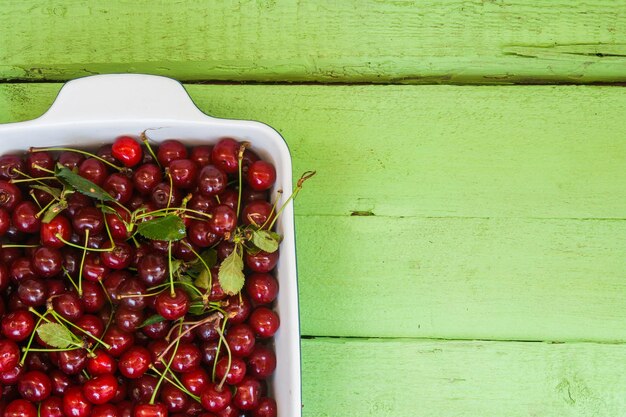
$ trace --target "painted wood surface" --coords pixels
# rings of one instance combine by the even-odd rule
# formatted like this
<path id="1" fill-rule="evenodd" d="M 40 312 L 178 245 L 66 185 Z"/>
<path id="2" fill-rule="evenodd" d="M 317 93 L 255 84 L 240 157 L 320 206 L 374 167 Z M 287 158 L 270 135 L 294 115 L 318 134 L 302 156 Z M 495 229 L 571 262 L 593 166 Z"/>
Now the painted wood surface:
<path id="1" fill-rule="evenodd" d="M 314 339 L 303 341 L 304 417 L 362 416 L 367 417 L 391 416 L 396 417 L 570 417 L 579 416 L 610 417 L 623 416 L 626 409 L 626 346 L 582 343 L 558 344 L 503 342 L 473 342 L 397 340 Z"/>
<path id="2" fill-rule="evenodd" d="M 626 341 L 626 305 L 622 299 L 626 289 L 626 126 L 623 122 L 626 96 L 616 87 L 575 87 L 333 86 L 282 86 L 194 85 L 187 88 L 201 109 L 218 117 L 253 118 L 269 123 L 285 135 L 294 156 L 295 173 L 314 168 L 320 172 L 297 201 L 297 225 L 302 329 L 304 335 L 577 341 Z M 48 107 L 60 86 L 56 84 L 5 84 L 0 87 L 0 123 L 36 117 Z"/>
<path id="3" fill-rule="evenodd" d="M 503 1 L 497 0 L 379 0 L 315 1 L 297 2 L 285 0 L 229 1 L 125 1 L 94 2 L 86 0 L 4 0 L 0 6 L 0 79 L 63 80 L 96 73 L 119 72 L 141 72 L 161 74 L 185 80 L 354 82 L 449 83 L 551 83 L 626 82 L 626 4 L 620 1 L 602 0 L 543 1 L 525 0 Z"/>

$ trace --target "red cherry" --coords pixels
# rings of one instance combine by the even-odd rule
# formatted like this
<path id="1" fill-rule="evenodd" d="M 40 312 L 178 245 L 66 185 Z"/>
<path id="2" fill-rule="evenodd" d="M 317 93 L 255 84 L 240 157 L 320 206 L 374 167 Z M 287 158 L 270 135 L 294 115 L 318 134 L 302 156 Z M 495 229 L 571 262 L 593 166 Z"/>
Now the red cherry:
<path id="1" fill-rule="evenodd" d="M 248 320 L 250 326 L 259 338 L 268 338 L 273 336 L 279 328 L 280 322 L 278 315 L 273 311 L 266 307 L 257 307 L 251 314 Z"/>
<path id="2" fill-rule="evenodd" d="M 87 358 L 87 362 L 86 367 L 89 374 L 96 376 L 106 374 L 110 374 L 115 372 L 117 368 L 117 364 L 113 357 L 101 349 L 97 349 L 94 353 L 95 356 Z"/>
<path id="3" fill-rule="evenodd" d="M 70 240 L 72 233 L 72 227 L 70 221 L 64 215 L 57 215 L 49 223 L 42 223 L 40 231 L 40 239 L 42 244 L 54 248 L 61 248 L 66 244 L 56 235 L 58 234 L 63 240 L 68 241 Z"/>
<path id="4" fill-rule="evenodd" d="M 261 385 L 259 381 L 250 377 L 246 377 L 240 384 L 236 385 L 236 392 L 232 400 L 235 406 L 242 410 L 252 410 L 256 408 L 260 402 L 261 392 Z"/>
<path id="5" fill-rule="evenodd" d="M 0 340 L 0 372 L 7 372 L 14 368 L 18 363 L 20 359 L 20 350 L 18 346 L 15 342 L 11 340 L 6 339 L 4 340 Z"/>
<path id="6" fill-rule="evenodd" d="M 83 393 L 81 387 L 77 386 L 69 387 L 63 396 L 63 411 L 66 417 L 88 417 L 90 414 L 92 406 Z"/>
<path id="7" fill-rule="evenodd" d="M 93 404 L 104 404 L 113 399 L 118 388 L 118 384 L 117 380 L 113 374 L 109 373 L 107 374 L 98 375 L 84 383 L 82 390 L 83 390 L 83 395 Z"/>
<path id="8" fill-rule="evenodd" d="M 51 396 L 41 402 L 40 411 L 40 417 L 64 417 L 62 409 L 62 398 L 55 396 Z"/>
<path id="9" fill-rule="evenodd" d="M 233 174 L 238 171 L 238 155 L 240 146 L 239 142 L 231 138 L 223 138 L 213 147 L 211 155 L 212 163 L 222 170 L 227 173 Z"/>
<path id="10" fill-rule="evenodd" d="M 248 169 L 247 176 L 247 181 L 250 188 L 257 191 L 262 191 L 267 190 L 273 186 L 276 180 L 276 172 L 274 166 L 266 161 L 259 160 L 252 163 Z"/>
<path id="11" fill-rule="evenodd" d="M 257 408 L 253 410 L 252 417 L 277 417 L 277 405 L 275 399 L 264 397 L 260 399 Z"/>
<path id="12" fill-rule="evenodd" d="M 221 387 L 220 389 L 216 383 L 210 383 L 201 394 L 201 403 L 204 408 L 208 411 L 213 412 L 218 412 L 222 410 L 230 404 L 232 397 L 231 390 L 227 387 Z"/>
<path id="13" fill-rule="evenodd" d="M 3 417 L 38 417 L 37 409 L 33 403 L 29 401 L 22 399 L 17 399 L 10 402 L 5 408 Z"/>
<path id="14" fill-rule="evenodd" d="M 23 399 L 34 402 L 39 402 L 49 397 L 52 391 L 52 383 L 49 377 L 43 372 L 34 370 L 28 372 L 23 375 L 18 382 L 18 390 Z"/>
<path id="15" fill-rule="evenodd" d="M 168 412 L 167 407 L 161 403 L 155 403 L 153 404 L 140 404 L 135 406 L 133 412 L 133 417 L 168 417 Z"/>
<path id="16" fill-rule="evenodd" d="M 133 138 L 128 136 L 119 136 L 114 142 L 112 146 L 112 155 L 127 167 L 132 167 L 138 164 L 142 159 L 142 151 L 140 143 Z"/>
<path id="17" fill-rule="evenodd" d="M 133 379 L 141 377 L 149 368 L 151 361 L 151 354 L 149 350 L 142 346 L 133 346 L 122 354 L 118 363 L 119 372 L 125 377 Z"/>

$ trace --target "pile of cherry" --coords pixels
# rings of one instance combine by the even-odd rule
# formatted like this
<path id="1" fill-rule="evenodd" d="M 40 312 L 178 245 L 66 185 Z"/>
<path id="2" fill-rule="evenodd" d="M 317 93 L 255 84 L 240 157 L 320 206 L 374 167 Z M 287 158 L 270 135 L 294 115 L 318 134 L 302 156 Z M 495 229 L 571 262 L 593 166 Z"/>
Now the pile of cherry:
<path id="1" fill-rule="evenodd" d="M 277 264 L 279 236 L 271 230 L 282 208 L 271 204 L 269 192 L 276 180 L 275 168 L 241 142 L 226 137 L 214 144 L 188 148 L 178 140 L 168 140 L 154 146 L 142 135 L 142 141 L 124 135 L 94 152 L 64 148 L 40 148 L 0 157 L 0 355 L 1 413 L 6 417 L 98 417 L 133 416 L 276 417 L 276 403 L 269 395 L 266 380 L 277 367 L 271 339 L 279 327 L 279 318 L 272 308 L 279 287 L 272 271 Z"/>

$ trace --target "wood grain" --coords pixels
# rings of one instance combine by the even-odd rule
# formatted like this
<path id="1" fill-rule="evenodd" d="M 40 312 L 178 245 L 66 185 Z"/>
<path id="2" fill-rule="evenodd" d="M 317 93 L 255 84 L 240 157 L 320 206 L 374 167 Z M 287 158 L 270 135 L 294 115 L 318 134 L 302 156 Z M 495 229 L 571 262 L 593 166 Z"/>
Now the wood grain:
<path id="1" fill-rule="evenodd" d="M 576 416 L 613 417 L 623 415 L 626 408 L 626 345 L 517 343 L 511 342 L 453 342 L 447 341 L 315 339 L 303 341 L 303 416 L 308 417 L 346 417 L 350 416 L 377 417 L 572 417 Z"/>
<path id="2" fill-rule="evenodd" d="M 63 80 L 96 73 L 125 72 L 155 73 L 186 80 L 279 81 L 406 83 L 577 83 L 626 81 L 626 3 L 606 0 L 575 0 L 567 2 L 460 0 L 443 1 L 367 0 L 296 2 L 284 0 L 250 1 L 175 1 L 163 2 L 118 0 L 100 3 L 83 0 L 56 1 L 50 0 L 4 0 L 0 9 L 0 79 L 43 80 Z"/>
<path id="3" fill-rule="evenodd" d="M 622 123 L 626 99 L 618 87 L 529 87 L 371 86 L 364 87 L 188 85 L 188 90 L 201 109 L 215 116 L 263 120 L 285 135 L 293 154 L 296 174 L 307 169 L 318 169 L 319 175 L 309 183 L 297 202 L 297 223 L 302 329 L 305 335 L 414 337 L 576 341 L 626 341 L 626 306 L 622 297 L 626 290 L 626 221 L 626 126 Z M 0 122 L 21 120 L 42 114 L 58 90 L 59 84 L 7 84 L 0 86 Z"/>

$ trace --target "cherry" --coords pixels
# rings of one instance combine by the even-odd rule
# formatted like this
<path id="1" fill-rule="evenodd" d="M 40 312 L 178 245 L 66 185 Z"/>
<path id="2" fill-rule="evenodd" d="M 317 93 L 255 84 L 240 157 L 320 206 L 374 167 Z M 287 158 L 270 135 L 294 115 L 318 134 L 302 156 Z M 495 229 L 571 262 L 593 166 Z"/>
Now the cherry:
<path id="1" fill-rule="evenodd" d="M 226 376 L 225 382 L 230 385 L 236 385 L 242 381 L 246 374 L 246 363 L 242 359 L 235 357 L 231 358 L 230 369 L 228 361 L 229 363 L 228 357 L 222 357 L 217 361 L 215 374 L 216 376 L 216 380 L 220 381 Z"/>
<path id="2" fill-rule="evenodd" d="M 98 349 L 94 351 L 94 356 L 92 356 L 87 359 L 86 368 L 89 373 L 94 376 L 107 374 L 111 374 L 115 372 L 117 368 L 117 364 L 113 357 L 106 352 L 102 349 Z"/>
<path id="3" fill-rule="evenodd" d="M 215 341 L 209 341 L 202 344 L 201 349 L 202 361 L 205 365 L 209 366 L 213 366 L 213 364 L 217 355 L 218 349 L 218 342 L 214 340 Z"/>
<path id="4" fill-rule="evenodd" d="M 23 399 L 34 402 L 39 402 L 47 398 L 52 393 L 52 383 L 49 377 L 44 372 L 34 370 L 26 373 L 22 376 L 18 382 L 18 390 Z"/>
<path id="5" fill-rule="evenodd" d="M 252 417 L 277 417 L 277 405 L 275 400 L 271 398 L 267 397 L 262 397 L 259 401 L 258 407 L 253 410 Z"/>
<path id="6" fill-rule="evenodd" d="M 238 324 L 232 326 L 228 331 L 225 337 L 233 356 L 242 357 L 248 356 L 253 350 L 255 343 L 255 336 L 251 327 L 245 324 Z"/>
<path id="7" fill-rule="evenodd" d="M 107 294 L 108 293 L 111 300 L 114 304 L 121 302 L 122 298 L 119 296 L 126 294 L 122 285 L 128 280 L 132 278 L 132 276 L 128 271 L 124 270 L 114 270 L 108 274 L 102 282 Z M 136 300 L 139 302 L 142 300 Z M 141 287 L 142 289 L 145 287 Z"/>
<path id="8" fill-rule="evenodd" d="M 243 323 L 247 319 L 250 314 L 252 307 L 250 302 L 247 296 L 240 295 L 229 296 L 223 308 L 226 312 L 229 318 L 229 322 L 232 324 L 236 324 Z"/>
<path id="9" fill-rule="evenodd" d="M 239 195 L 237 191 L 233 189 L 227 189 L 217 196 L 221 204 L 225 205 L 236 211 L 237 211 L 237 207 L 238 203 Z"/>
<path id="10" fill-rule="evenodd" d="M 163 178 L 161 170 L 156 164 L 145 164 L 138 167 L 135 171 L 133 175 L 133 183 L 135 188 L 139 193 L 144 194 L 148 194 L 161 182 Z"/>
<path id="11" fill-rule="evenodd" d="M 168 412 L 167 407 L 161 403 L 155 403 L 153 404 L 139 404 L 134 407 L 133 413 L 133 417 L 168 417 Z"/>
<path id="12" fill-rule="evenodd" d="M 36 370 L 47 373 L 52 369 L 52 363 L 48 355 L 44 352 L 28 352 L 25 359 L 24 366 L 29 370 Z"/>
<path id="13" fill-rule="evenodd" d="M 20 248 L 12 247 L 4 247 L 4 248 L 0 246 L 0 265 L 9 265 L 16 259 L 22 255 L 22 251 Z"/>
<path id="14" fill-rule="evenodd" d="M 72 227 L 69 220 L 64 215 L 56 215 L 50 222 L 41 224 L 40 235 L 41 243 L 46 246 L 57 249 L 62 247 L 66 244 L 56 235 L 60 235 L 63 240 L 68 241 L 70 240 L 72 233 Z"/>
<path id="15" fill-rule="evenodd" d="M 88 158 L 81 163 L 78 170 L 78 174 L 84 178 L 96 184 L 97 185 L 102 186 L 108 174 L 107 168 L 105 164 L 99 160 L 94 158 Z"/>
<path id="16" fill-rule="evenodd" d="M 278 315 L 273 311 L 266 307 L 257 307 L 251 314 L 248 320 L 250 326 L 259 338 L 268 338 L 273 336 L 279 328 L 280 323 Z"/>
<path id="17" fill-rule="evenodd" d="M 246 377 L 243 381 L 236 386 L 236 392 L 232 400 L 235 406 L 242 410 L 252 410 L 258 406 L 261 395 L 261 385 L 259 381 L 250 377 Z"/>
<path id="18" fill-rule="evenodd" d="M 77 375 L 84 369 L 86 364 L 87 354 L 84 349 L 74 349 L 70 350 L 58 352 L 59 369 L 63 372 L 68 375 Z"/>
<path id="19" fill-rule="evenodd" d="M 52 393 L 55 395 L 63 395 L 67 389 L 71 384 L 70 377 L 61 371 L 57 369 L 52 369 L 49 373 L 50 378 L 52 383 Z"/>
<path id="20" fill-rule="evenodd" d="M 4 411 L 4 417 L 37 417 L 38 413 L 35 406 L 32 402 L 22 399 L 16 399 L 8 403 Z"/>
<path id="21" fill-rule="evenodd" d="M 104 334 L 105 328 L 103 321 L 98 316 L 88 314 L 84 314 L 79 318 L 75 321 L 75 325 L 81 329 L 99 339 Z"/>
<path id="22" fill-rule="evenodd" d="M 189 370 L 188 372 L 184 373 L 179 377 L 184 387 L 188 390 L 193 394 L 199 395 L 204 389 L 211 381 L 209 376 L 205 370 L 201 367 L 197 367 L 197 368 Z"/>
<path id="23" fill-rule="evenodd" d="M 211 163 L 211 159 L 212 145 L 200 145 L 192 148 L 189 158 L 199 166 L 202 167 Z"/>
<path id="24" fill-rule="evenodd" d="M 168 262 L 166 257 L 157 253 L 148 253 L 139 260 L 137 264 L 137 275 L 146 285 L 155 286 L 164 282 L 169 275 L 168 272 Z"/>
<path id="25" fill-rule="evenodd" d="M 111 325 L 107 330 L 103 336 L 103 341 L 111 346 L 107 351 L 111 356 L 115 357 L 119 357 L 122 353 L 126 351 L 132 346 L 134 342 L 134 338 L 133 333 L 125 332 L 114 325 Z"/>
<path id="26" fill-rule="evenodd" d="M 129 401 L 122 400 L 121 402 L 117 403 L 117 410 L 119 417 L 132 417 L 134 416 L 133 412 L 135 407 L 134 404 Z"/>
<path id="27" fill-rule="evenodd" d="M 182 412 L 188 409 L 189 401 L 189 397 L 182 391 L 174 386 L 170 384 L 165 384 L 160 393 L 160 398 L 163 403 L 167 406 L 169 412 Z"/>
<path id="28" fill-rule="evenodd" d="M 276 367 L 276 356 L 272 349 L 257 343 L 247 359 L 247 370 L 248 374 L 256 378 L 267 378 L 272 375 Z"/>
<path id="29" fill-rule="evenodd" d="M 146 292 L 146 286 L 140 281 L 134 278 L 130 278 L 121 283 L 118 290 L 121 297 L 120 304 L 130 310 L 138 311 L 142 310 L 147 306 L 148 300 L 145 296 Z"/>
<path id="30" fill-rule="evenodd" d="M 25 233 L 34 233 L 39 232 L 41 222 L 37 214 L 39 210 L 37 206 L 31 201 L 22 201 L 15 206 L 12 215 L 12 225 L 15 226 L 18 231 Z"/>
<path id="31" fill-rule="evenodd" d="M 125 331 L 130 332 L 134 332 L 143 322 L 145 318 L 143 311 L 137 311 L 131 310 L 123 306 L 121 306 L 116 312 L 114 318 L 115 322 L 119 328 Z"/>
<path id="32" fill-rule="evenodd" d="M 202 393 L 200 397 L 202 406 L 208 411 L 213 412 L 218 412 L 222 410 L 231 403 L 232 396 L 231 391 L 225 387 L 218 387 L 218 385 L 214 383 L 209 383 Z"/>
<path id="33" fill-rule="evenodd" d="M 33 278 L 31 279 L 27 279 L 21 282 L 18 287 L 17 292 L 19 298 L 25 305 L 34 307 L 44 305 L 47 298 L 47 289 L 45 283 L 39 279 Z"/>
<path id="34" fill-rule="evenodd" d="M 16 207 L 22 200 L 22 194 L 17 186 L 9 182 L 0 180 L 0 207 L 12 212 Z"/>
<path id="35" fill-rule="evenodd" d="M 4 155 L 0 157 L 0 179 L 4 180 L 8 180 L 16 178 L 20 176 L 20 172 L 24 173 L 26 170 L 25 164 L 23 160 L 20 156 L 14 155 Z"/>
<path id="36" fill-rule="evenodd" d="M 68 151 L 64 151 L 59 154 L 58 161 L 60 163 L 71 170 L 78 169 L 81 163 L 84 161 L 85 157 L 77 152 Z"/>
<path id="37" fill-rule="evenodd" d="M 32 264 L 34 271 L 42 277 L 47 278 L 53 277 L 61 273 L 63 264 L 63 256 L 59 249 L 44 246 L 36 249 L 32 256 Z"/>
<path id="38" fill-rule="evenodd" d="M 84 309 L 79 297 L 75 293 L 68 292 L 55 296 L 52 300 L 53 309 L 63 317 L 71 321 L 75 321 L 83 315 Z"/>
<path id="39" fill-rule="evenodd" d="M 113 239 L 117 241 L 121 241 L 125 240 L 129 237 L 129 233 L 127 225 L 130 223 L 130 214 L 117 205 L 110 207 L 117 213 L 106 213 L 104 217 L 110 232 Z"/>
<path id="40" fill-rule="evenodd" d="M 250 188 L 257 191 L 262 191 L 267 190 L 273 186 L 276 180 L 276 172 L 273 165 L 263 160 L 259 160 L 252 163 L 247 170 L 247 181 Z"/>
<path id="41" fill-rule="evenodd" d="M 213 233 L 219 236 L 224 236 L 227 234 L 231 234 L 235 229 L 237 225 L 237 214 L 231 207 L 224 205 L 219 205 L 212 209 L 212 218 L 208 221 L 210 229 Z"/>
<path id="42" fill-rule="evenodd" d="M 32 313 L 27 310 L 14 310 L 5 315 L 2 319 L 0 325 L 2 335 L 7 338 L 17 342 L 22 341 L 29 337 L 33 331 L 35 326 L 35 320 Z"/>
<path id="43" fill-rule="evenodd" d="M 219 334 L 217 330 L 218 326 L 221 326 L 221 320 L 217 321 L 210 321 L 202 324 L 195 328 L 195 333 L 196 337 L 203 341 L 217 340 L 219 338 Z"/>
<path id="44" fill-rule="evenodd" d="M 76 214 L 72 219 L 74 231 L 81 236 L 85 236 L 86 230 L 89 230 L 90 237 L 91 236 L 99 234 L 104 230 L 104 220 L 102 212 L 98 208 L 92 207 L 83 207 L 78 210 Z"/>
<path id="45" fill-rule="evenodd" d="M 142 161 L 142 149 L 140 143 L 131 137 L 127 136 L 119 136 L 114 142 L 112 146 L 112 153 L 113 157 L 123 163 L 127 167 L 133 167 Z"/>
<path id="46" fill-rule="evenodd" d="M 205 165 L 200 171 L 198 175 L 198 189 L 201 194 L 205 196 L 213 196 L 219 194 L 225 190 L 228 182 L 228 179 L 226 173 L 213 165 Z"/>
<path id="47" fill-rule="evenodd" d="M 195 185 L 198 173 L 198 166 L 192 160 L 186 159 L 178 159 L 171 162 L 168 167 L 169 172 L 174 186 L 186 189 L 194 187 Z"/>
<path id="48" fill-rule="evenodd" d="M 82 388 L 78 386 L 68 387 L 63 396 L 63 411 L 66 417 L 88 417 L 90 414 L 92 406 L 83 393 Z"/>
<path id="49" fill-rule="evenodd" d="M 118 173 L 113 173 L 106 178 L 102 185 L 102 188 L 117 201 L 123 204 L 127 203 L 133 195 L 133 184 L 130 178 L 122 174 Z"/>
<path id="50" fill-rule="evenodd" d="M 104 144 L 106 145 L 102 145 L 96 152 L 96 155 L 101 158 L 112 164 L 114 164 L 117 162 L 115 157 L 113 155 L 112 145 L 108 144 Z"/>
<path id="51" fill-rule="evenodd" d="M 191 199 L 188 204 L 188 208 L 205 213 L 210 213 L 211 209 L 217 205 L 218 203 L 215 196 L 206 196 L 200 193 L 195 193 Z"/>
<path id="52" fill-rule="evenodd" d="M 186 292 L 180 288 L 176 288 L 173 294 L 167 289 L 158 295 L 155 301 L 155 308 L 158 314 L 168 320 L 176 320 L 186 314 L 189 309 L 189 298 Z"/>
<path id="53" fill-rule="evenodd" d="M 91 412 L 91 417 L 118 417 L 120 416 L 119 412 L 118 407 L 110 403 L 98 405 L 93 408 Z"/>
<path id="54" fill-rule="evenodd" d="M 240 145 L 235 139 L 229 138 L 223 138 L 216 144 L 214 146 L 212 150 L 211 157 L 212 163 L 227 173 L 232 174 L 237 173 L 239 164 L 238 156 Z"/>
<path id="55" fill-rule="evenodd" d="M 157 153 L 157 159 L 163 167 L 167 167 L 172 161 L 180 159 L 186 159 L 188 154 L 185 146 L 180 142 L 176 140 L 164 140 L 159 146 Z"/>
<path id="56" fill-rule="evenodd" d="M 80 299 L 83 308 L 85 312 L 90 313 L 95 313 L 101 310 L 104 306 L 106 302 L 106 296 L 102 288 L 98 283 L 90 281 L 83 281 L 82 285 L 82 289 L 83 293 Z"/>
<path id="57" fill-rule="evenodd" d="M 161 182 L 155 186 L 152 190 L 151 195 L 151 200 L 156 208 L 164 208 L 169 206 L 172 207 L 179 206 L 182 200 L 180 192 L 178 188 L 171 188 L 168 182 Z"/>
<path id="58" fill-rule="evenodd" d="M 102 245 L 102 249 L 112 249 L 109 251 L 99 253 L 103 264 L 107 267 L 113 269 L 124 269 L 130 266 L 133 256 L 133 249 L 127 242 L 115 242 L 114 245 L 109 241 Z"/>
<path id="59" fill-rule="evenodd" d="M 278 282 L 273 276 L 267 273 L 256 273 L 249 275 L 246 279 L 245 287 L 248 295 L 256 304 L 267 304 L 271 303 L 276 299 L 278 291 Z"/>
<path id="60" fill-rule="evenodd" d="M 193 220 L 187 230 L 187 236 L 190 242 L 195 245 L 201 247 L 209 247 L 213 245 L 218 241 L 219 237 L 213 233 L 208 221 Z"/>
<path id="61" fill-rule="evenodd" d="M 24 367 L 18 364 L 14 367 L 8 371 L 0 373 L 0 383 L 6 386 L 16 384 L 24 373 Z"/>
<path id="62" fill-rule="evenodd" d="M 118 363 L 119 372 L 125 377 L 133 379 L 141 377 L 149 368 L 151 361 L 151 354 L 149 350 L 141 346 L 132 346 L 125 352 L 121 356 Z"/>
<path id="63" fill-rule="evenodd" d="M 265 227 L 266 229 L 272 223 L 275 217 L 275 213 L 271 204 L 266 201 L 260 200 L 255 200 L 244 206 L 242 213 L 242 222 L 247 225 L 252 224 Z"/>
<path id="64" fill-rule="evenodd" d="M 94 282 L 103 280 L 109 271 L 109 268 L 105 264 L 99 254 L 95 252 L 89 252 L 85 256 L 83 265 L 82 276 L 85 280 L 94 281 Z"/>
<path id="65" fill-rule="evenodd" d="M 42 177 L 51 175 L 45 170 L 52 171 L 54 168 L 54 160 L 51 155 L 47 152 L 32 152 L 27 155 L 26 160 L 26 167 L 29 175 L 33 177 Z"/>
<path id="66" fill-rule="evenodd" d="M 190 343 L 180 343 L 173 357 L 170 367 L 174 370 L 182 373 L 190 371 L 197 368 L 200 364 L 201 360 L 201 353 L 199 348 Z"/>
<path id="67" fill-rule="evenodd" d="M 255 254 L 245 253 L 244 258 L 246 266 L 251 270 L 255 272 L 261 273 L 265 273 L 269 272 L 274 269 L 278 261 L 279 251 L 269 253 L 261 251 Z"/>
<path id="68" fill-rule="evenodd" d="M 0 236 L 2 236 L 6 234 L 11 225 L 11 216 L 9 212 L 9 211 L 4 208 L 0 207 Z"/>
<path id="69" fill-rule="evenodd" d="M 142 327 L 142 332 L 148 337 L 152 339 L 160 339 L 164 338 L 167 334 L 169 330 L 169 324 L 165 321 L 161 321 L 156 323 L 146 325 Z"/>
<path id="70" fill-rule="evenodd" d="M 84 397 L 90 402 L 97 405 L 104 404 L 113 399 L 118 388 L 118 381 L 112 373 L 98 375 L 84 383 L 82 390 Z"/>
<path id="71" fill-rule="evenodd" d="M 144 374 L 144 375 L 136 379 L 131 380 L 131 390 L 130 395 L 131 399 L 137 402 L 149 402 L 153 393 L 156 388 L 158 381 L 155 377 L 148 374 Z"/>
<path id="72" fill-rule="evenodd" d="M 64 417 L 62 407 L 62 398 L 55 396 L 50 396 L 41 402 L 39 412 L 40 417 Z"/>
<path id="73" fill-rule="evenodd" d="M 200 252 L 200 248 L 189 241 L 189 239 L 185 237 L 180 240 L 173 243 L 172 254 L 178 259 L 188 262 L 192 261 L 197 259 L 196 253 Z"/>

